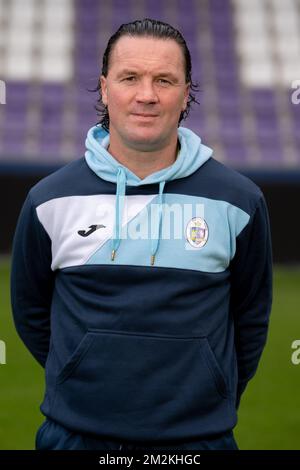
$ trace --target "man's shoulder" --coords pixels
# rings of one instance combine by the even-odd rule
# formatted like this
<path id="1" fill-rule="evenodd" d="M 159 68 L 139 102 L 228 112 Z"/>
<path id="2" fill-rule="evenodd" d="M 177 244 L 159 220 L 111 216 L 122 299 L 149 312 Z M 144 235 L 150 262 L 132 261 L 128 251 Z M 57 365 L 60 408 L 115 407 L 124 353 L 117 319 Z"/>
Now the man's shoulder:
<path id="1" fill-rule="evenodd" d="M 229 203 L 242 209 L 248 213 L 252 213 L 258 202 L 263 196 L 262 189 L 249 178 L 238 171 L 212 157 L 192 175 L 190 182 L 192 194 L 215 200 L 224 201 Z"/>
<path id="2" fill-rule="evenodd" d="M 44 177 L 33 186 L 31 188 L 29 192 L 35 206 L 47 201 L 54 198 L 68 196 L 73 194 L 78 191 L 79 183 L 91 177 L 91 171 L 87 165 L 84 157 L 81 157 L 66 164 L 50 174 Z"/>
<path id="3" fill-rule="evenodd" d="M 222 186 L 227 189 L 231 188 L 232 190 L 237 192 L 237 194 L 241 192 L 242 193 L 249 196 L 249 197 L 260 198 L 262 194 L 260 187 L 252 180 L 248 177 L 237 170 L 219 161 L 214 158 L 211 158 L 211 169 L 215 177 Z"/>

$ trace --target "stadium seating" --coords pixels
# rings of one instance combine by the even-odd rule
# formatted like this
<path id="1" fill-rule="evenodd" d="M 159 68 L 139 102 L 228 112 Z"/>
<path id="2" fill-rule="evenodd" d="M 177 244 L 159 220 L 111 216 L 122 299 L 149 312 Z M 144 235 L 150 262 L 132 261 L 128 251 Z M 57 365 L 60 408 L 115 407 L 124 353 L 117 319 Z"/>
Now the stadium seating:
<path id="1" fill-rule="evenodd" d="M 94 108 L 97 96 L 87 90 L 96 86 L 101 69 L 101 58 L 108 39 L 121 23 L 144 17 L 151 17 L 170 22 L 182 32 L 191 51 L 193 64 L 193 80 L 199 83 L 201 91 L 196 95 L 200 105 L 195 104 L 187 120 L 182 124 L 195 130 L 206 143 L 215 149 L 217 159 L 239 168 L 294 168 L 300 165 L 300 107 L 291 102 L 292 82 L 300 77 L 300 0 L 250 0 L 156 1 L 139 2 L 120 0 L 101 2 L 90 0 L 0 0 L 0 79 L 5 81 L 7 90 L 6 104 L 0 105 L 0 162 L 30 163 L 59 165 L 83 155 L 86 131 L 98 121 Z"/>

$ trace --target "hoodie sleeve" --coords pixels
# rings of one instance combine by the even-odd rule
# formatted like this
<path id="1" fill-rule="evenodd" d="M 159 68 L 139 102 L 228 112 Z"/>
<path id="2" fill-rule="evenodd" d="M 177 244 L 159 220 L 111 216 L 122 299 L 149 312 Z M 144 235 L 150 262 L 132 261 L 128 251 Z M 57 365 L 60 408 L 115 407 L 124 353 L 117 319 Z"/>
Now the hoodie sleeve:
<path id="1" fill-rule="evenodd" d="M 231 311 L 233 315 L 235 328 L 235 340 L 238 370 L 238 379 L 236 408 L 238 408 L 242 394 L 248 382 L 255 374 L 267 337 L 267 333 L 272 301 L 272 251 L 269 218 L 264 197 L 262 193 L 255 209 L 246 226 L 236 239 L 236 252 L 231 264 Z"/>
<path id="2" fill-rule="evenodd" d="M 29 192 L 21 210 L 15 232 L 13 243 L 11 271 L 11 303 L 13 316 L 17 332 L 25 345 L 40 364 L 44 367 L 48 353 L 50 334 L 50 310 L 54 281 L 54 274 L 51 268 L 51 240 L 39 220 Z"/>

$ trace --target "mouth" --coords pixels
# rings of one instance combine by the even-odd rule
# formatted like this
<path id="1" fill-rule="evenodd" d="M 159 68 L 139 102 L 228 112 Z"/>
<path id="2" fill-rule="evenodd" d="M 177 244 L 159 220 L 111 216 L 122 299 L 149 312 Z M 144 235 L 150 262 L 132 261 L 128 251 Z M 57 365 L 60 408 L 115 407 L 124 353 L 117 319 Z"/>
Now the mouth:
<path id="1" fill-rule="evenodd" d="M 158 115 L 148 114 L 140 114 L 132 113 L 132 115 L 138 118 L 147 119 L 152 119 L 156 117 L 158 117 Z"/>

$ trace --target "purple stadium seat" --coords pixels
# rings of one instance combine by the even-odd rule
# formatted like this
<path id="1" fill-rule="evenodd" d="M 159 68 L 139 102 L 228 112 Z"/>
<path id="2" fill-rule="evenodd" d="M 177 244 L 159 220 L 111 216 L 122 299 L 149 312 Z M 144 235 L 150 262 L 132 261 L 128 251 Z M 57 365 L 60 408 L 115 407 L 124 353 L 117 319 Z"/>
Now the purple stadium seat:
<path id="1" fill-rule="evenodd" d="M 26 82 L 9 82 L 7 85 L 7 104 L 13 106 L 14 104 L 18 105 L 22 105 L 28 101 L 30 89 L 30 84 Z"/>
<path id="2" fill-rule="evenodd" d="M 280 161 L 282 164 L 283 154 L 283 150 L 281 145 L 267 144 L 265 142 L 260 145 L 260 150 L 262 166 L 267 165 L 271 163 L 276 164 L 280 164 Z"/>
<path id="3" fill-rule="evenodd" d="M 13 127 L 9 128 L 3 129 L 3 137 L 4 135 L 3 143 L 3 147 L 4 155 L 9 155 L 7 156 L 14 155 L 19 156 L 20 159 L 24 153 L 24 145 L 26 137 L 26 128 L 22 127 L 17 130 Z M 16 134 L 17 131 L 17 136 Z"/>
<path id="4" fill-rule="evenodd" d="M 219 107 L 221 112 L 232 111 L 239 112 L 241 107 L 242 101 L 242 97 L 238 90 L 234 88 L 225 89 L 225 90 L 219 87 L 217 96 L 218 104 Z"/>
<path id="5" fill-rule="evenodd" d="M 269 89 L 265 89 L 261 88 L 262 89 L 255 89 L 251 91 L 251 102 L 253 106 L 253 107 L 258 113 L 262 111 L 271 111 L 273 114 L 275 111 L 275 98 L 273 90 Z"/>
<path id="6" fill-rule="evenodd" d="M 39 148 L 40 156 L 41 154 L 41 159 L 46 160 L 50 159 L 49 160 L 53 162 L 57 159 L 57 155 L 60 154 L 61 150 L 60 151 L 61 143 L 56 139 L 52 139 L 54 140 L 41 140 Z"/>
<path id="7" fill-rule="evenodd" d="M 63 102 L 65 94 L 65 89 L 64 85 L 59 84 L 47 83 L 41 85 L 41 93 L 43 94 L 42 99 L 43 102 L 49 103 L 53 103 L 58 106 L 61 102 L 63 105 Z"/>
<path id="8" fill-rule="evenodd" d="M 263 139 L 271 139 L 269 140 L 275 139 L 277 135 L 278 137 L 279 127 L 277 117 L 276 115 L 272 115 L 267 117 L 261 118 L 260 117 L 256 119 L 256 127 L 257 137 Z"/>
<path id="9" fill-rule="evenodd" d="M 220 122 L 219 131 L 219 135 L 223 141 L 232 140 L 241 138 L 243 131 L 241 116 L 237 114 L 237 115 L 232 116 L 228 115 L 223 115 L 223 119 Z"/>
<path id="10" fill-rule="evenodd" d="M 226 142 L 224 145 L 224 152 L 227 159 L 234 164 L 241 165 L 243 165 L 246 161 L 248 156 L 248 152 L 247 147 L 242 143 L 244 142 L 237 141 L 234 141 L 230 142 Z"/>
<path id="11" fill-rule="evenodd" d="M 219 15 L 222 15 L 226 13 L 230 13 L 231 11 L 230 3 L 228 2 L 224 2 L 224 0 L 210 0 L 209 5 L 209 6 L 211 10 Z"/>

